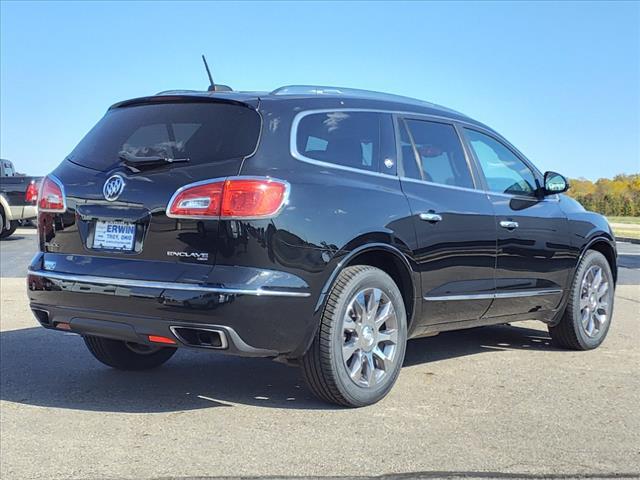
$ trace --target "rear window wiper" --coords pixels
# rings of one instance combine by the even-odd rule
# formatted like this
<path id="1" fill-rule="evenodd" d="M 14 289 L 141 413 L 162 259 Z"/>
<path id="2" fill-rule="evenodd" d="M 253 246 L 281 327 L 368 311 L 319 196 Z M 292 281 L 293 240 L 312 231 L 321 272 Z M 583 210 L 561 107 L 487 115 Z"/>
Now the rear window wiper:
<path id="1" fill-rule="evenodd" d="M 174 158 L 157 155 L 147 156 L 137 156 L 126 151 L 121 151 L 118 155 L 121 160 L 129 166 L 140 167 L 167 164 L 189 162 L 191 158 Z"/>

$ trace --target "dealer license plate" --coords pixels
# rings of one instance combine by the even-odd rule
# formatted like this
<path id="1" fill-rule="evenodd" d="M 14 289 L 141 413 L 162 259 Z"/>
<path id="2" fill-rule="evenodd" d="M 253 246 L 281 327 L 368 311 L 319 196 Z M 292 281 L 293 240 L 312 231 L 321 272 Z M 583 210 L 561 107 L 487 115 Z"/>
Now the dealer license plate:
<path id="1" fill-rule="evenodd" d="M 97 221 L 96 223 L 93 244 L 93 248 L 98 249 L 105 249 L 131 251 L 134 246 L 136 229 L 136 225 L 132 223 L 104 221 Z"/>

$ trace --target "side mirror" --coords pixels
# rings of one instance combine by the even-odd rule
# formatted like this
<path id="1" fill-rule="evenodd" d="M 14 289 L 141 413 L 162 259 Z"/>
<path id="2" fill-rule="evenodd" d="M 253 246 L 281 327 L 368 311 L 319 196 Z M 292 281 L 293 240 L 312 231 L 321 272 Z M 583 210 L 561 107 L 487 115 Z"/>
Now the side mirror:
<path id="1" fill-rule="evenodd" d="M 569 189 L 569 183 L 567 179 L 562 175 L 555 172 L 549 171 L 544 174 L 544 194 L 546 195 L 557 194 L 565 192 Z"/>

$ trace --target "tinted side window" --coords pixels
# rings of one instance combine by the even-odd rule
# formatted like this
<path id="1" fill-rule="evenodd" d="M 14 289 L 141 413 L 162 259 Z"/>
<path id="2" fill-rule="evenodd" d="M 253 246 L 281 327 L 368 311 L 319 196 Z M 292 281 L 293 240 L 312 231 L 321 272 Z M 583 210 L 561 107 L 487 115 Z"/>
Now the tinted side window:
<path id="1" fill-rule="evenodd" d="M 298 125 L 296 142 L 298 152 L 308 158 L 321 161 L 369 171 L 378 172 L 389 143 L 393 142 L 392 123 L 390 114 L 363 112 L 350 112 L 339 111 L 335 112 L 309 114 L 302 118 Z"/>
<path id="2" fill-rule="evenodd" d="M 400 144 L 402 159 L 402 163 L 405 177 L 417 179 L 422 179 L 422 175 L 417 162 L 413 144 L 407 130 L 404 120 L 399 120 L 400 136 Z"/>
<path id="3" fill-rule="evenodd" d="M 417 151 L 423 179 L 430 182 L 468 188 L 474 188 L 473 182 L 460 140 L 453 126 L 449 124 L 409 119 L 406 123 Z"/>
<path id="4" fill-rule="evenodd" d="M 488 184 L 489 190 L 493 192 L 521 195 L 533 195 L 537 189 L 537 185 L 534 174 L 530 168 L 503 144 L 491 137 L 477 131 L 464 128 L 466 135 L 477 158 Z"/>

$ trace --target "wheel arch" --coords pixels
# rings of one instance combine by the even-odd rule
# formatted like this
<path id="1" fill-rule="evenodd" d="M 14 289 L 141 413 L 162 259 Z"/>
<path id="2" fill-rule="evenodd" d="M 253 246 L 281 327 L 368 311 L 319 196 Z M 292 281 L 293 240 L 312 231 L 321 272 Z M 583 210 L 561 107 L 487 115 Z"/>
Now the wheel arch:
<path id="1" fill-rule="evenodd" d="M 604 236 L 599 236 L 590 240 L 583 248 L 576 266 L 579 265 L 586 253 L 590 250 L 595 250 L 602 254 L 607 260 L 611 269 L 615 283 L 617 283 L 618 272 L 617 265 L 617 252 L 614 241 Z"/>
<path id="2" fill-rule="evenodd" d="M 617 281 L 617 252 L 614 240 L 608 236 L 604 235 L 598 235 L 585 242 L 581 248 L 580 253 L 568 281 L 568 285 L 565 290 L 565 294 L 555 316 L 547 323 L 551 326 L 557 325 L 560 321 L 568 303 L 573 279 L 580 264 L 588 251 L 593 250 L 603 254 L 610 266 L 614 279 L 614 285 Z"/>
<path id="3" fill-rule="evenodd" d="M 407 314 L 407 327 L 409 331 L 414 322 L 420 305 L 417 299 L 421 298 L 419 290 L 419 280 L 416 276 L 410 262 L 405 254 L 395 246 L 384 243 L 368 243 L 360 246 L 348 252 L 345 256 L 341 258 L 324 285 L 316 307 L 316 312 L 322 310 L 329 292 L 335 280 L 342 270 L 350 266 L 359 265 L 369 265 L 380 269 L 389 275 L 398 286 L 402 294 Z"/>

